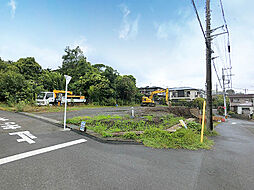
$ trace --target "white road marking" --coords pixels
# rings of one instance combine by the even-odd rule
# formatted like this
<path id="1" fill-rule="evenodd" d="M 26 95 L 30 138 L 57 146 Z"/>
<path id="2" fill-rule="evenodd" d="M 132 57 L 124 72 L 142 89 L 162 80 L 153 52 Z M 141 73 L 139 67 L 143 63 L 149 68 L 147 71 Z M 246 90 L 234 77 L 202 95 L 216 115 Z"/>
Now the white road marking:
<path id="1" fill-rule="evenodd" d="M 17 129 L 22 127 L 16 124 L 14 123 L 16 122 L 6 122 L 4 125 L 3 123 L 1 127 L 6 130 L 7 129 L 14 129 L 12 130 Z"/>
<path id="2" fill-rule="evenodd" d="M 230 123 L 234 125 L 238 123 L 235 122 Z"/>
<path id="3" fill-rule="evenodd" d="M 10 119 L 2 118 L 0 116 L 0 121 L 8 121 Z"/>
<path id="4" fill-rule="evenodd" d="M 31 139 L 36 139 L 37 137 L 33 135 L 28 131 L 21 131 L 19 132 L 9 133 L 9 135 L 17 135 L 21 137 L 21 139 L 17 139 L 18 142 L 23 142 L 25 141 L 29 143 L 30 144 L 32 144 L 36 142 Z"/>
<path id="5" fill-rule="evenodd" d="M 65 143 L 60 144 L 35 150 L 19 154 L 15 155 L 0 159 L 0 165 L 1 165 L 18 160 L 33 156 L 44 153 L 59 149 L 63 148 L 77 144 L 83 143 L 87 141 L 88 140 L 82 139 L 78 139 L 80 140 L 76 140 Z"/>

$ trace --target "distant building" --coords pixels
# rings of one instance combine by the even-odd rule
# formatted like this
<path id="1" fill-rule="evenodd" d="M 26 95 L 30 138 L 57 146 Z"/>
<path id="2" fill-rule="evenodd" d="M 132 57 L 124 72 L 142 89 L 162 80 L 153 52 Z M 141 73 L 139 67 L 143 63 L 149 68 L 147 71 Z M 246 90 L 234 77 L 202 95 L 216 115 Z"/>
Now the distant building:
<path id="1" fill-rule="evenodd" d="M 241 114 L 248 115 L 254 111 L 254 94 L 236 94 L 232 95 L 228 95 L 228 96 L 230 100 L 230 110 L 238 114 Z"/>
<path id="2" fill-rule="evenodd" d="M 182 100 L 191 101 L 199 97 L 204 98 L 205 96 L 205 91 L 201 89 L 198 89 L 190 87 L 177 87 L 173 88 L 169 88 L 169 100 L 172 101 L 177 101 Z M 152 93 L 151 92 L 158 90 L 163 90 L 163 88 L 155 86 L 150 87 L 148 86 L 146 87 L 139 88 L 140 93 L 144 94 L 144 96 L 148 96 Z M 165 98 L 165 93 L 159 93 L 158 96 L 164 96 Z"/>
<path id="3" fill-rule="evenodd" d="M 163 90 L 163 88 L 162 87 L 152 86 L 153 87 L 145 86 L 147 87 L 143 87 L 139 88 L 140 93 L 141 93 L 145 96 L 150 96 L 151 94 L 151 92 L 159 90 Z"/>
<path id="4" fill-rule="evenodd" d="M 169 88 L 169 99 L 172 101 L 177 101 L 181 100 L 192 101 L 197 98 L 199 97 L 201 98 L 205 98 L 205 92 L 204 90 L 190 87 L 178 87 L 174 88 Z"/>

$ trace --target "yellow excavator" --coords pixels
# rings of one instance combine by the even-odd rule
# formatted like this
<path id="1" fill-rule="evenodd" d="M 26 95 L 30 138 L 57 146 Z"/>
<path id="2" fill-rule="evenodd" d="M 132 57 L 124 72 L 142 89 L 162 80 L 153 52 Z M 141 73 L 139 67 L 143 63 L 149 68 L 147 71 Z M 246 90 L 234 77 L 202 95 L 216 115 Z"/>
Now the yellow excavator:
<path id="1" fill-rule="evenodd" d="M 168 99 L 168 95 L 169 91 L 168 93 L 168 88 L 166 89 L 153 91 L 149 97 L 144 96 L 142 97 L 142 101 L 141 106 L 144 106 L 155 107 L 156 103 L 154 102 L 153 97 L 155 94 L 162 93 L 166 93 L 166 102 L 168 106 L 169 104 Z"/>

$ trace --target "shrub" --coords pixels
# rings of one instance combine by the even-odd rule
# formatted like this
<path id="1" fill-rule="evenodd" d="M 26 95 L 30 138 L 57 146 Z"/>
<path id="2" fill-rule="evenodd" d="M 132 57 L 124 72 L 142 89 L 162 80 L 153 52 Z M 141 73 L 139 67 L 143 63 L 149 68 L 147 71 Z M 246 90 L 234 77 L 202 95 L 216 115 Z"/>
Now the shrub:
<path id="1" fill-rule="evenodd" d="M 127 139 L 136 139 L 137 137 L 136 133 L 134 132 L 128 132 L 124 134 L 123 137 Z"/>
<path id="2" fill-rule="evenodd" d="M 201 130 L 201 126 L 202 128 L 201 124 L 194 122 L 188 122 L 187 125 L 188 128 L 194 129 L 200 132 Z"/>
<path id="3" fill-rule="evenodd" d="M 26 107 L 26 103 L 24 101 L 20 101 L 17 105 L 16 103 L 16 110 L 17 112 L 21 112 L 24 111 L 25 105 Z"/>
<path id="4" fill-rule="evenodd" d="M 230 112 L 229 110 L 228 115 L 234 115 L 235 113 L 231 111 Z"/>

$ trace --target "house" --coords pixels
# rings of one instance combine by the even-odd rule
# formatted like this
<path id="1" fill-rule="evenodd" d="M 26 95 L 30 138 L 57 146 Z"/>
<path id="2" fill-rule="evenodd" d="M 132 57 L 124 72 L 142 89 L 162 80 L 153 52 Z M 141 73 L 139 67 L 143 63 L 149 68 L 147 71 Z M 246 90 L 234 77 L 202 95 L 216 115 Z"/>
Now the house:
<path id="1" fill-rule="evenodd" d="M 141 93 L 145 96 L 150 96 L 151 94 L 151 92 L 159 90 L 163 90 L 163 88 L 156 86 L 151 86 L 153 87 L 145 86 L 147 87 L 143 87 L 139 88 L 140 93 Z"/>
<path id="2" fill-rule="evenodd" d="M 204 90 L 190 87 L 178 87 L 174 88 L 169 88 L 169 100 L 174 101 L 184 100 L 188 101 L 192 101 L 197 98 L 199 97 L 201 98 L 205 98 L 205 92 Z"/>
<path id="3" fill-rule="evenodd" d="M 169 88 L 169 100 L 172 101 L 177 101 L 182 100 L 191 101 L 197 98 L 198 97 L 204 98 L 205 96 L 205 91 L 201 89 L 198 89 L 190 87 L 176 87 L 174 88 Z M 140 93 L 144 94 L 144 96 L 150 96 L 151 92 L 158 90 L 163 90 L 163 88 L 155 86 L 151 87 L 147 86 L 145 87 L 139 88 Z M 160 97 L 164 97 L 167 95 L 164 93 L 160 93 L 156 95 Z"/>
<path id="4" fill-rule="evenodd" d="M 238 114 L 241 114 L 248 115 L 254 111 L 254 94 L 236 94 L 232 95 L 228 95 L 228 96 L 230 100 L 230 110 Z"/>

